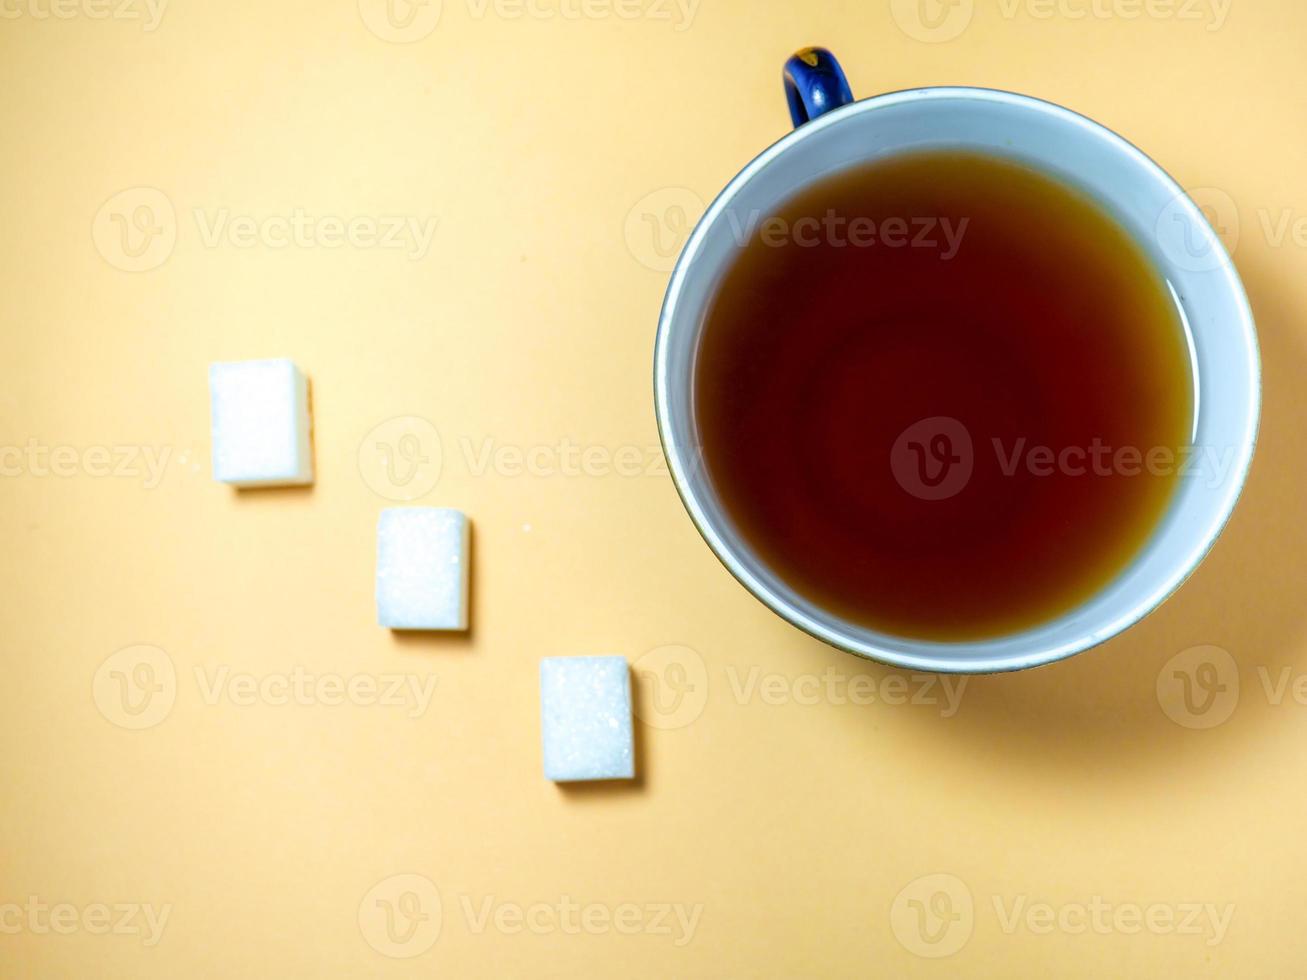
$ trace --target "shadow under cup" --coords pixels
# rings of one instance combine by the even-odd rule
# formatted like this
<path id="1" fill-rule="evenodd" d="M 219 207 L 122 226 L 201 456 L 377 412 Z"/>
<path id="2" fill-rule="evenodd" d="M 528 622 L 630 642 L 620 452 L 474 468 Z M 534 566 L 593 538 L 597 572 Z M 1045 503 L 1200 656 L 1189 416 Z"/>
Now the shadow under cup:
<path id="1" fill-rule="evenodd" d="M 728 569 L 755 595 L 785 619 L 814 636 L 849 652 L 907 668 L 952 672 L 991 672 L 1037 666 L 1080 652 L 1124 630 L 1160 604 L 1193 571 L 1219 535 L 1239 496 L 1254 449 L 1260 401 L 1259 365 L 1254 327 L 1243 288 L 1221 243 L 1196 206 L 1158 166 L 1120 137 L 1075 113 L 1032 98 L 983 89 L 939 88 L 891 94 L 845 105 L 794 131 L 754 160 L 713 203 L 687 243 L 672 278 L 660 320 L 655 360 L 655 398 L 660 432 L 676 486 L 698 529 Z M 1014 159 L 1089 195 L 1140 243 L 1168 284 L 1187 329 L 1194 366 L 1194 449 L 1220 459 L 1219 479 L 1178 479 L 1173 499 L 1140 555 L 1109 585 L 1071 611 L 1032 628 L 992 639 L 958 642 L 923 641 L 878 632 L 825 611 L 784 583 L 751 549 L 718 500 L 699 454 L 693 407 L 693 369 L 702 327 L 716 284 L 739 250 L 733 213 L 772 214 L 799 190 L 834 174 L 886 157 L 931 150 L 967 151 Z"/>

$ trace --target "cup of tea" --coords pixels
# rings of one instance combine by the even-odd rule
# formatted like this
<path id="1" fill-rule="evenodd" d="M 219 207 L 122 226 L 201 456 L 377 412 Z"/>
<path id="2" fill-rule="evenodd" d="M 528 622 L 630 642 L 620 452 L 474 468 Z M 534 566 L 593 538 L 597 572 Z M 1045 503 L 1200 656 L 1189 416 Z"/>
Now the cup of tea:
<path id="1" fill-rule="evenodd" d="M 700 533 L 728 570 L 763 603 L 808 634 L 852 653 L 909 669 L 945 672 L 992 672 L 1028 668 L 1074 655 L 1127 629 L 1174 593 L 1212 547 L 1236 504 L 1253 456 L 1260 409 L 1260 365 L 1253 319 L 1237 270 L 1199 208 L 1159 166 L 1126 140 L 1076 112 L 1035 98 L 984 88 L 935 87 L 855 100 L 832 54 L 811 47 L 790 58 L 783 76 L 795 129 L 747 165 L 712 203 L 687 241 L 667 287 L 655 351 L 655 400 L 660 434 L 677 490 Z"/>

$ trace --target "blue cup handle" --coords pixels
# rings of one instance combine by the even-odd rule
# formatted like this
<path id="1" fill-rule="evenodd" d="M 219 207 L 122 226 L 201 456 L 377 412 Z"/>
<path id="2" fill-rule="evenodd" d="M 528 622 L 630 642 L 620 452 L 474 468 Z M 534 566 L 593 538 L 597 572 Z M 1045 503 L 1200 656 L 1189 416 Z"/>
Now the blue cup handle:
<path id="1" fill-rule="evenodd" d="M 799 51 L 786 62 L 784 69 L 784 82 L 791 115 L 796 128 L 829 111 L 854 101 L 846 76 L 833 54 L 824 48 L 808 47 Z"/>

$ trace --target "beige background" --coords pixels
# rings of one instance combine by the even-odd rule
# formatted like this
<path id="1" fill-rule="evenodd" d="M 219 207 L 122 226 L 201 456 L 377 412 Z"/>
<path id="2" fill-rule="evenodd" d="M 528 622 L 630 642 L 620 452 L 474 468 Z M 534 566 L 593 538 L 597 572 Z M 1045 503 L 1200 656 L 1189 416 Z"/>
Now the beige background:
<path id="1" fill-rule="evenodd" d="M 5 0 L 0 27 L 0 356 L 0 592 L 0 973 L 11 977 L 450 976 L 1291 976 L 1305 959 L 1307 712 L 1291 685 L 1307 671 L 1303 417 L 1307 290 L 1307 91 L 1300 85 L 1307 9 L 1292 0 L 1133 4 L 1130 0 L 958 0 L 933 32 L 909 2 L 661 4 L 540 0 L 529 8 L 462 0 L 421 8 L 407 29 L 372 0 L 172 1 L 155 24 L 140 0 Z M 939 688 L 822 647 L 767 613 L 723 571 L 694 532 L 652 452 L 651 348 L 666 266 L 696 208 L 788 126 L 778 74 L 786 54 L 808 42 L 836 48 L 858 94 L 943 82 L 1027 91 L 1088 113 L 1141 145 L 1212 208 L 1233 246 L 1260 325 L 1267 391 L 1260 452 L 1242 505 L 1208 563 L 1164 609 L 1108 646 L 1044 671 L 971 680 L 953 713 Z M 292 356 L 313 379 L 318 484 L 309 491 L 233 492 L 208 477 L 207 363 L 260 356 Z M 605 651 L 641 660 L 640 782 L 562 792 L 540 776 L 537 658 Z M 373 625 L 374 521 L 391 496 L 422 492 L 417 502 L 464 508 L 475 522 L 474 630 L 470 637 L 400 639 Z M 379 247 L 356 221 L 348 244 L 328 248 L 350 220 L 438 222 L 428 246 Z M 1190 920 L 1188 902 L 1233 909 L 1226 929 Z M 404 705 L 368 693 L 397 676 Z M 310 230 L 277 248 L 298 209 Z M 1201 686 L 1185 703 L 1177 670 Z M 298 701 L 281 687 L 309 672 Z M 139 907 L 126 922 L 98 905 Z M 385 470 L 383 444 L 406 466 Z"/>

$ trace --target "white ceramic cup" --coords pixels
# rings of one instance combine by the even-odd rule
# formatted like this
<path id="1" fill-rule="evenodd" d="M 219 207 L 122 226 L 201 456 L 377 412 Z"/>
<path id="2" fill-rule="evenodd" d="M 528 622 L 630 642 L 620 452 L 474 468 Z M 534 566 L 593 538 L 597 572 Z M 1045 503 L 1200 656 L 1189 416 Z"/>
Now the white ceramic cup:
<path id="1" fill-rule="evenodd" d="M 950 87 L 917 89 L 852 102 L 806 90 L 787 76 L 797 123 L 806 109 L 814 116 L 757 157 L 717 197 L 690 236 L 672 276 L 659 323 L 655 357 L 655 398 L 659 430 L 675 485 L 701 534 L 729 571 L 760 600 L 793 625 L 841 649 L 883 662 L 916 670 L 975 673 L 1023 669 L 1066 658 L 1115 636 L 1152 611 L 1183 583 L 1215 543 L 1239 496 L 1254 452 L 1260 407 L 1260 367 L 1254 324 L 1243 287 L 1223 245 L 1191 198 L 1155 163 L 1127 141 L 1083 116 L 1035 98 L 987 89 Z M 738 251 L 741 216 L 775 213 L 779 205 L 812 183 L 852 166 L 924 149 L 971 150 L 1018 160 L 1089 194 L 1127 230 L 1152 257 L 1175 296 L 1190 342 L 1195 394 L 1194 451 L 1171 504 L 1139 556 L 1102 591 L 1060 617 L 1025 631 L 975 642 L 932 642 L 881 633 L 840 618 L 796 593 L 751 550 L 722 505 L 700 460 L 692 394 L 696 353 L 708 303 L 723 272 Z M 796 57 L 811 65 L 817 60 L 810 49 Z"/>

